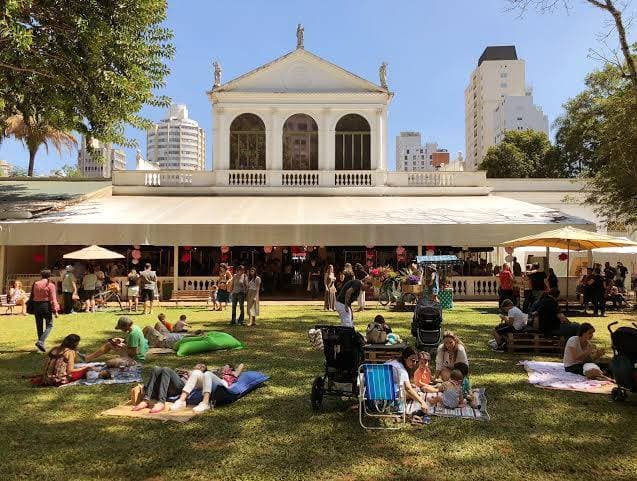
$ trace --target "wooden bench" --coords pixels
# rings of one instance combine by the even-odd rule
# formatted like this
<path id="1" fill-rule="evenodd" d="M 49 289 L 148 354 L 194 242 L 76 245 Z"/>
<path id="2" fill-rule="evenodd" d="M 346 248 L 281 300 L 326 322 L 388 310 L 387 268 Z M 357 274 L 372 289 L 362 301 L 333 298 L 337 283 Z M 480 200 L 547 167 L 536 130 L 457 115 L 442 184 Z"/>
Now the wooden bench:
<path id="1" fill-rule="evenodd" d="M 400 357 L 402 351 L 407 345 L 403 343 L 391 345 L 375 344 L 366 344 L 364 347 L 364 363 L 384 363 L 387 361 Z"/>
<path id="2" fill-rule="evenodd" d="M 8 300 L 8 296 L 9 295 L 3 294 L 1 295 L 0 296 L 0 307 L 6 309 L 5 314 L 13 314 L 13 308 L 17 305 L 14 303 L 10 303 Z"/>
<path id="3" fill-rule="evenodd" d="M 525 332 L 519 333 L 508 333 L 506 347 L 508 353 L 523 352 L 530 352 L 537 353 L 546 352 L 562 354 L 564 350 L 565 342 L 564 337 L 555 337 L 545 338 L 541 333 Z"/>
<path id="4" fill-rule="evenodd" d="M 175 302 L 175 305 L 178 306 L 180 302 L 199 302 L 206 301 L 206 308 L 211 301 L 210 294 L 209 290 L 179 290 L 177 291 L 173 291 L 170 299 L 168 300 L 171 302 Z"/>

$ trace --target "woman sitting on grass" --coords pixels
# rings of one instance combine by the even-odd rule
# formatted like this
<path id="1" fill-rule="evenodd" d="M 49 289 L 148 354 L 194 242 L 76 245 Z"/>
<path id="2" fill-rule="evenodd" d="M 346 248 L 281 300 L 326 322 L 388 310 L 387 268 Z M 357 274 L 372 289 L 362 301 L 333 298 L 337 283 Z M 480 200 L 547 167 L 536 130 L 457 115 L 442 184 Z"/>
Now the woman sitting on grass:
<path id="1" fill-rule="evenodd" d="M 424 399 L 416 389 L 412 385 L 410 379 L 415 370 L 419 360 L 418 354 L 412 347 L 407 347 L 403 349 L 399 358 L 385 363 L 392 366 L 394 373 L 394 380 L 396 384 L 396 388 L 403 387 L 405 391 L 407 400 L 412 400 L 420 404 L 422 411 L 425 415 L 428 411 L 428 407 Z"/>
<path id="2" fill-rule="evenodd" d="M 435 378 L 437 378 L 443 368 L 453 369 L 454 365 L 458 362 L 469 364 L 466 352 L 464 346 L 457 336 L 452 331 L 445 331 L 443 337 L 443 343 L 439 345 L 437 350 L 435 371 Z"/>
<path id="3" fill-rule="evenodd" d="M 83 378 L 89 368 L 85 367 L 79 368 L 75 367 L 75 361 L 80 340 L 79 336 L 75 334 L 71 334 L 66 336 L 60 345 L 50 350 L 46 357 L 43 375 L 42 374 L 40 385 L 45 386 L 59 386 Z"/>
<path id="4" fill-rule="evenodd" d="M 589 323 L 582 323 L 579 327 L 578 335 L 570 337 L 566 343 L 563 360 L 564 367 L 567 372 L 583 375 L 590 379 L 600 379 L 612 381 L 604 375 L 600 366 L 593 362 L 602 357 L 604 353 L 604 349 L 598 349 L 591 341 L 595 332 L 595 328 Z"/>

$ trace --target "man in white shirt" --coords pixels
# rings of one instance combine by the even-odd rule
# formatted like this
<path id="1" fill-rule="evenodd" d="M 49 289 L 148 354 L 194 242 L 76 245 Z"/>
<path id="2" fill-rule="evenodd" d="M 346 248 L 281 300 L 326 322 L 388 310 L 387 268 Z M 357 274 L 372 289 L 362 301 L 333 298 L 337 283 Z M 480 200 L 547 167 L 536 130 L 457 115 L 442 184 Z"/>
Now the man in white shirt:
<path id="1" fill-rule="evenodd" d="M 527 326 L 528 316 L 524 312 L 514 305 L 510 299 L 505 299 L 502 304 L 501 308 L 506 314 L 501 315 L 501 323 L 494 331 L 494 338 L 497 346 L 502 347 L 506 342 L 506 335 L 511 332 L 522 331 Z"/>

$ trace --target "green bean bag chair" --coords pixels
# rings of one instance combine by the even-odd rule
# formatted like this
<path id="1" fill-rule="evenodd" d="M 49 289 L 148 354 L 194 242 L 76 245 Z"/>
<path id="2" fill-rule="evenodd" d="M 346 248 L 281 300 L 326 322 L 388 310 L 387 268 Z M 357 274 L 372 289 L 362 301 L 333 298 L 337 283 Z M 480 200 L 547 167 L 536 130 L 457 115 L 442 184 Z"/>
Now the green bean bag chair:
<path id="1" fill-rule="evenodd" d="M 244 347 L 242 343 L 229 334 L 222 332 L 214 331 L 202 336 L 188 336 L 181 339 L 173 348 L 177 353 L 178 356 L 184 356 L 217 350 L 236 349 L 241 349 Z"/>

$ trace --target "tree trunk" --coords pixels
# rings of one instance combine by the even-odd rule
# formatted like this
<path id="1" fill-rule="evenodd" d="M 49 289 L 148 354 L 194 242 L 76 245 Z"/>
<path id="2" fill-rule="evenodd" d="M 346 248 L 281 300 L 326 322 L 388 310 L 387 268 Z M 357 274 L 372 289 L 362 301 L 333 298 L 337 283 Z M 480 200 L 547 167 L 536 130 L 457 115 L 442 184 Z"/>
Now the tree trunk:
<path id="1" fill-rule="evenodd" d="M 34 171 L 34 163 L 36 154 L 38 149 L 37 148 L 33 148 L 29 149 L 29 158 L 28 171 L 27 175 L 30 177 L 33 177 Z"/>

